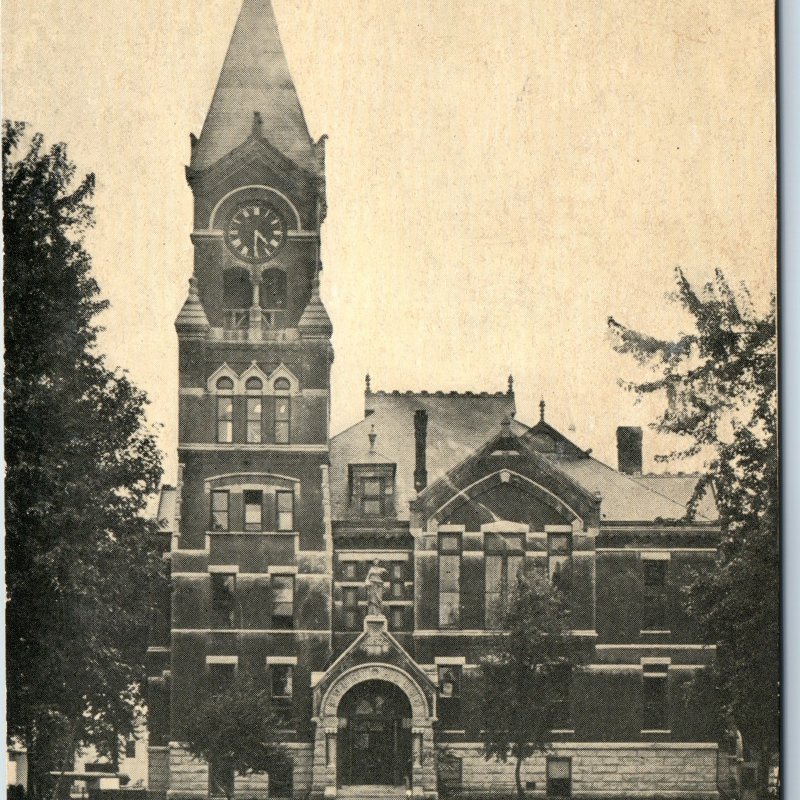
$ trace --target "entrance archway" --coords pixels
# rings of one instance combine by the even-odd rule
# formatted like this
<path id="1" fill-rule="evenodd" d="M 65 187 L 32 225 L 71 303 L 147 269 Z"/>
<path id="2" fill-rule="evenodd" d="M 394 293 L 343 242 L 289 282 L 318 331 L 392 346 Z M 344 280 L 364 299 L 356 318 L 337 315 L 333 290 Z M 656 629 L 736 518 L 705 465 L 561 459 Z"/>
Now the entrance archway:
<path id="1" fill-rule="evenodd" d="M 356 685 L 345 694 L 339 704 L 337 748 L 338 780 L 340 785 L 378 785 L 401 786 L 410 785 L 412 769 L 412 709 L 408 696 L 394 684 L 380 680 L 369 680 Z"/>

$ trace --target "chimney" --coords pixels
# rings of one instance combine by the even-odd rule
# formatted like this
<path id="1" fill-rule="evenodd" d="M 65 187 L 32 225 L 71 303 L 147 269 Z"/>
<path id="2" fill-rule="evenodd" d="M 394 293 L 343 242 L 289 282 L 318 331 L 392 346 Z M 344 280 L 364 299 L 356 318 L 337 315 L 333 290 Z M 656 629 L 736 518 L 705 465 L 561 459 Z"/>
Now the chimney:
<path id="1" fill-rule="evenodd" d="M 418 492 L 422 491 L 427 485 L 426 452 L 426 440 L 428 416 L 427 411 L 421 409 L 415 411 L 414 419 L 415 441 L 415 461 L 414 482 L 415 490 Z"/>
<path id="2" fill-rule="evenodd" d="M 641 427 L 619 426 L 617 432 L 618 470 L 629 475 L 641 475 L 643 463 L 642 448 L 643 435 Z"/>

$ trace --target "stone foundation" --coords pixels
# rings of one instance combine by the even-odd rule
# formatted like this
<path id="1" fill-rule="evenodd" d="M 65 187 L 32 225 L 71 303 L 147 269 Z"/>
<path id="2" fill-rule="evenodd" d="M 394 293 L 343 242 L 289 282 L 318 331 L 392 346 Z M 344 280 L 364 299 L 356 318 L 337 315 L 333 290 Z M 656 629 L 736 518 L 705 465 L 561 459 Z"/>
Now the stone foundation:
<path id="1" fill-rule="evenodd" d="M 715 745 L 652 744 L 638 743 L 626 744 L 608 743 L 566 744 L 554 746 L 547 754 L 536 754 L 523 762 L 522 781 L 529 785 L 535 782 L 535 787 L 528 790 L 529 797 L 544 797 L 546 793 L 546 755 L 570 757 L 572 761 L 572 797 L 577 798 L 627 798 L 674 797 L 683 800 L 705 800 L 718 797 L 716 782 L 716 760 L 717 750 Z M 513 796 L 515 789 L 513 760 L 506 763 L 484 759 L 481 745 L 473 743 L 452 743 L 445 747 L 453 756 L 462 760 L 462 795 L 480 795 Z"/>
<path id="2" fill-rule="evenodd" d="M 168 753 L 164 750 L 164 766 L 168 765 L 169 790 L 166 797 L 177 800 L 191 800 L 208 797 L 208 768 L 205 762 L 195 758 L 183 747 L 178 743 L 171 743 Z M 293 797 L 298 798 L 305 798 L 311 789 L 312 761 L 312 745 L 308 743 L 289 743 L 285 745 L 287 755 L 293 760 Z M 269 779 L 266 773 L 258 773 L 245 776 L 235 776 L 235 795 L 242 800 L 265 800 L 269 795 Z"/>
<path id="3" fill-rule="evenodd" d="M 165 797 L 169 786 L 169 757 L 168 748 L 164 747 L 148 747 L 148 790 L 151 796 Z"/>

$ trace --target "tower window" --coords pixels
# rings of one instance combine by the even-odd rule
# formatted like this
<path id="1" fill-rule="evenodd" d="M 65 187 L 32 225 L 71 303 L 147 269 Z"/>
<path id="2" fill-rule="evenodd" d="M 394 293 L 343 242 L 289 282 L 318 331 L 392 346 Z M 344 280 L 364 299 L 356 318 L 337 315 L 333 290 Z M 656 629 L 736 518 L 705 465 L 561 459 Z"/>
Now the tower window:
<path id="1" fill-rule="evenodd" d="M 275 400 L 274 431 L 275 443 L 280 444 L 288 444 L 290 440 L 290 399 L 289 395 L 290 385 L 288 379 L 281 378 L 275 381 L 274 388 L 276 393 Z"/>
<path id="2" fill-rule="evenodd" d="M 245 531 L 262 531 L 263 502 L 263 492 L 256 490 L 245 490 L 244 495 L 245 525 Z"/>
<path id="3" fill-rule="evenodd" d="M 247 397 L 247 443 L 256 444 L 260 444 L 262 440 L 262 401 L 261 397 Z"/>
<path id="4" fill-rule="evenodd" d="M 279 491 L 276 493 L 277 527 L 277 531 L 294 531 L 294 493 L 291 491 Z"/>
<path id="5" fill-rule="evenodd" d="M 249 272 L 245 269 L 239 267 L 225 270 L 223 277 L 223 302 L 226 309 L 231 310 L 246 310 L 252 305 L 253 293 Z"/>
<path id="6" fill-rule="evenodd" d="M 287 279 L 286 274 L 283 270 L 276 268 L 271 268 L 264 271 L 262 277 L 262 284 L 260 296 L 260 301 L 262 309 L 282 309 L 286 307 L 287 287 Z"/>
<path id="7" fill-rule="evenodd" d="M 294 625 L 294 576 L 274 575 L 271 580 L 273 605 L 272 610 L 272 626 L 277 629 L 292 629 Z"/>
<path id="8" fill-rule="evenodd" d="M 232 443 L 233 439 L 233 397 L 217 397 L 217 441 L 220 443 Z"/>
<path id="9" fill-rule="evenodd" d="M 226 490 L 216 490 L 211 492 L 211 531 L 229 531 L 229 492 Z"/>

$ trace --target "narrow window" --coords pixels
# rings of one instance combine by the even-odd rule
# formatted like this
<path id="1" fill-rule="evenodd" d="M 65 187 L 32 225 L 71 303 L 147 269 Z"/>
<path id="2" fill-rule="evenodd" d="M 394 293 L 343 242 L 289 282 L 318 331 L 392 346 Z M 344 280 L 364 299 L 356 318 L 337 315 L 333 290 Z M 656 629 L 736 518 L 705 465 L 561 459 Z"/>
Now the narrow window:
<path id="1" fill-rule="evenodd" d="M 293 669 L 291 665 L 277 664 L 271 664 L 270 668 L 271 692 L 273 699 L 291 699 L 293 692 Z"/>
<path id="2" fill-rule="evenodd" d="M 667 629 L 666 611 L 666 577 L 668 561 L 645 559 L 643 563 L 644 583 L 644 600 L 642 630 L 649 631 L 661 631 Z"/>
<path id="3" fill-rule="evenodd" d="M 229 531 L 229 492 L 226 490 L 214 490 L 211 494 L 211 531 Z"/>
<path id="4" fill-rule="evenodd" d="M 395 607 L 391 609 L 391 626 L 393 630 L 402 630 L 405 626 L 405 613 L 403 607 Z"/>
<path id="5" fill-rule="evenodd" d="M 404 574 L 404 565 L 401 563 L 396 563 L 391 566 L 390 575 L 390 594 L 393 599 L 404 599 L 405 595 Z"/>
<path id="6" fill-rule="evenodd" d="M 262 283 L 260 295 L 260 303 L 262 308 L 267 309 L 281 309 L 286 307 L 287 285 L 286 274 L 283 270 L 276 268 L 271 268 L 264 271 L 262 277 Z"/>
<path id="7" fill-rule="evenodd" d="M 554 670 L 553 677 L 553 692 L 555 699 L 552 706 L 551 717 L 551 730 L 557 730 L 571 729 L 571 695 L 572 671 L 569 666 L 565 665 Z"/>
<path id="8" fill-rule="evenodd" d="M 510 594 L 513 590 L 524 563 L 524 538 L 519 534 L 486 534 L 485 542 L 485 627 L 491 629 L 499 627 Z"/>
<path id="9" fill-rule="evenodd" d="M 462 669 L 460 665 L 447 665 L 438 667 L 438 690 L 439 698 L 446 699 L 457 698 L 461 696 L 461 683 Z"/>
<path id="10" fill-rule="evenodd" d="M 462 667 L 457 665 L 438 666 L 438 710 L 441 726 L 446 729 L 460 728 L 462 724 L 461 719 L 461 695 Z"/>
<path id="11" fill-rule="evenodd" d="M 262 443 L 262 416 L 263 404 L 261 394 L 263 387 L 262 381 L 255 377 L 250 377 L 246 383 L 246 392 L 250 395 L 258 395 L 256 396 L 248 396 L 246 402 L 246 413 L 247 417 L 246 438 L 247 443 L 258 444 Z"/>
<path id="12" fill-rule="evenodd" d="M 551 583 L 563 592 L 567 592 L 570 588 L 571 572 L 571 535 L 567 533 L 550 533 L 548 537 L 548 572 Z"/>
<path id="13" fill-rule="evenodd" d="M 271 580 L 273 605 L 272 610 L 272 626 L 276 629 L 292 629 L 294 625 L 293 615 L 294 611 L 294 576 L 273 575 Z"/>
<path id="14" fill-rule="evenodd" d="M 216 386 L 217 390 L 220 394 L 217 397 L 217 443 L 232 443 L 233 439 L 233 399 L 230 393 L 232 393 L 234 385 L 232 379 L 228 377 L 221 377 L 217 382 Z"/>
<path id="15" fill-rule="evenodd" d="M 125 759 L 131 759 L 136 757 L 136 739 L 131 738 L 126 740 L 125 751 Z"/>
<path id="16" fill-rule="evenodd" d="M 278 491 L 276 493 L 277 527 L 277 531 L 294 531 L 294 493 L 291 491 Z"/>
<path id="17" fill-rule="evenodd" d="M 263 502 L 263 493 L 258 490 L 244 490 L 245 531 L 262 531 Z"/>
<path id="18" fill-rule="evenodd" d="M 351 630 L 357 629 L 359 621 L 358 606 L 358 590 L 354 587 L 346 587 L 343 591 L 344 623 L 346 629 Z"/>
<path id="19" fill-rule="evenodd" d="M 560 757 L 547 757 L 546 769 L 547 787 L 547 793 L 548 797 L 571 797 L 571 759 Z"/>
<path id="20" fill-rule="evenodd" d="M 212 601 L 212 628 L 235 628 L 235 597 L 236 577 L 235 573 L 211 573 Z"/>
<path id="21" fill-rule="evenodd" d="M 348 580 L 354 580 L 356 577 L 356 567 L 354 563 L 350 562 L 344 565 L 344 578 Z"/>
<path id="22" fill-rule="evenodd" d="M 289 395 L 290 385 L 288 379 L 280 378 L 274 382 L 275 397 L 274 420 L 274 431 L 275 443 L 280 444 L 288 444 L 290 441 L 290 399 Z"/>
<path id="23" fill-rule="evenodd" d="M 222 757 L 211 758 L 209 765 L 208 778 L 208 789 L 209 797 L 218 798 L 229 798 L 233 796 L 234 786 L 234 769 L 229 759 Z"/>
<path id="24" fill-rule="evenodd" d="M 660 664 L 644 664 L 643 669 L 643 715 L 642 730 L 665 730 L 669 728 L 667 716 L 667 666 Z"/>
<path id="25" fill-rule="evenodd" d="M 458 628 L 460 624 L 460 577 L 461 555 L 461 537 L 457 534 L 441 534 L 439 540 L 439 624 L 441 628 Z"/>

